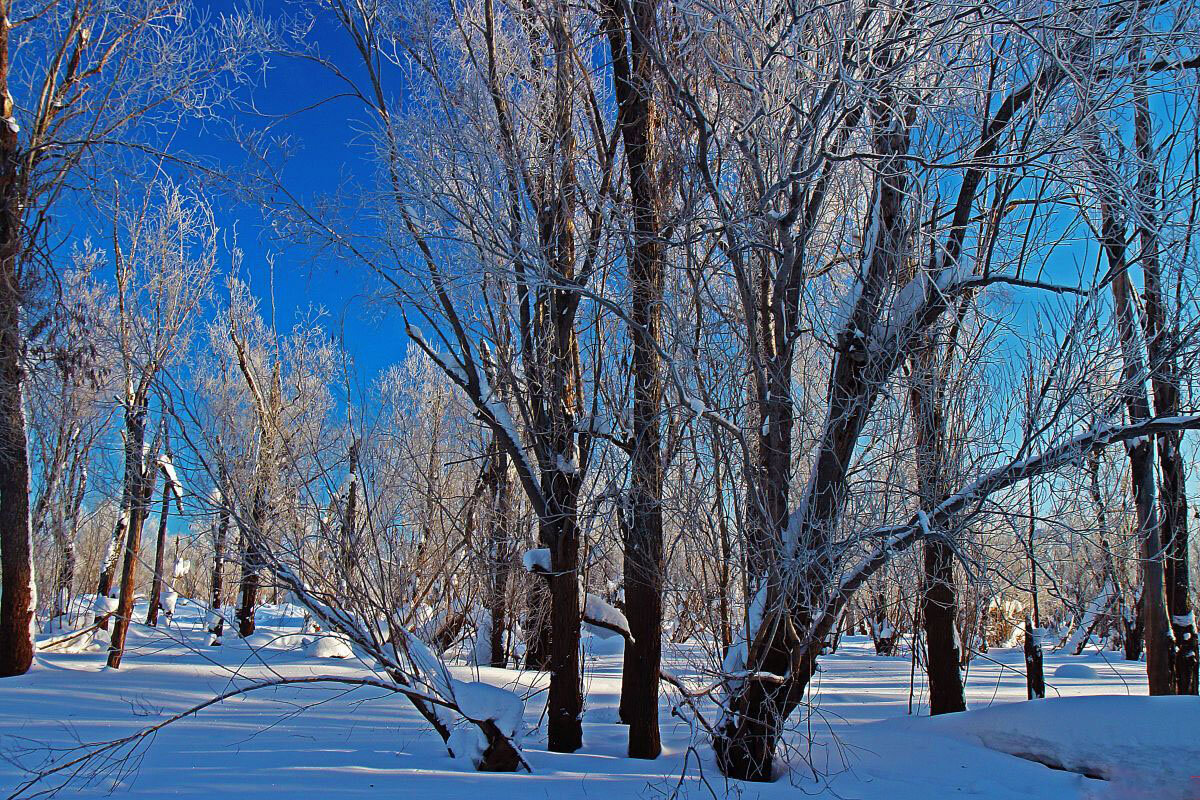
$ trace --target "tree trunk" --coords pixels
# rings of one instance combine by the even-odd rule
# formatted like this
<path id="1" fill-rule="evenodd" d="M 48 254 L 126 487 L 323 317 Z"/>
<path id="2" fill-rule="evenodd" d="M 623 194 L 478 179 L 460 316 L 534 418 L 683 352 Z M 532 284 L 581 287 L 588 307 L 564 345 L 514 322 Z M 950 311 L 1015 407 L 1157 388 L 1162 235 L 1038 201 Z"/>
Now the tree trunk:
<path id="1" fill-rule="evenodd" d="M 578 491 L 577 476 L 555 471 L 551 473 L 551 485 L 547 494 L 561 510 L 556 523 L 542 522 L 555 528 L 543 539 L 551 543 L 550 610 L 550 682 L 548 698 L 548 749 L 553 752 L 575 752 L 582 744 L 582 675 L 580 654 L 581 610 L 578 569 L 579 559 L 579 542 L 575 504 Z"/>
<path id="2" fill-rule="evenodd" d="M 930 715 L 962 711 L 966 708 L 963 684 L 960 669 L 961 656 L 956 627 L 957 597 L 953 572 L 953 548 L 946 539 L 933 538 L 923 542 L 924 569 L 921 602 L 921 614 L 926 643 L 926 666 L 929 685 Z M 930 512 L 941 501 L 947 491 L 945 425 L 943 410 L 944 389 L 939 378 L 943 373 L 935 328 L 931 328 L 911 360 L 912 368 L 910 400 L 915 432 L 917 481 L 922 511 Z"/>
<path id="3" fill-rule="evenodd" d="M 242 552 L 242 572 L 240 586 L 240 600 L 237 616 L 239 637 L 246 638 L 255 632 L 255 616 L 260 580 L 260 572 L 264 564 L 261 555 L 262 539 L 266 521 L 266 508 L 265 487 L 260 483 L 255 489 L 249 529 L 241 530 Z"/>
<path id="4" fill-rule="evenodd" d="M 665 265 L 665 246 L 662 228 L 666 185 L 661 182 L 656 162 L 661 123 L 654 96 L 655 65 L 645 43 L 656 27 L 657 0 L 633 0 L 626 21 L 626 4 L 620 0 L 609 0 L 608 25 L 618 117 L 628 168 L 633 232 L 629 266 L 632 354 L 632 444 L 629 505 L 630 517 L 625 544 L 624 574 L 625 600 L 632 638 L 625 646 L 622 678 L 621 717 L 629 726 L 629 757 L 654 759 L 662 752 L 658 719 L 658 692 L 661 657 L 663 544 L 661 422 L 663 389 L 659 354 Z"/>
<path id="5" fill-rule="evenodd" d="M 1144 75 L 1140 71 L 1133 83 L 1135 147 L 1139 161 L 1135 223 L 1140 239 L 1140 263 L 1143 274 L 1145 312 L 1142 316 L 1156 416 L 1171 416 L 1180 413 L 1180 379 L 1175 350 L 1178 337 L 1177 327 L 1169 321 L 1159 256 L 1161 245 L 1158 228 L 1158 173 L 1153 158 L 1153 131 Z M 1198 691 L 1200 659 L 1195 621 L 1190 602 L 1189 537 L 1187 515 L 1186 473 L 1180 448 L 1183 438 L 1180 432 L 1168 432 L 1158 436 L 1158 451 L 1161 480 L 1161 540 L 1165 549 L 1164 577 L 1166 585 L 1166 601 L 1175 647 L 1173 668 L 1175 693 L 1195 695 Z M 1133 57 L 1140 62 L 1140 42 Z"/>
<path id="6" fill-rule="evenodd" d="M 1122 604 L 1123 647 L 1125 659 L 1129 661 L 1141 661 L 1144 644 L 1142 617 L 1142 605 L 1139 591 L 1132 604 Z"/>
<path id="7" fill-rule="evenodd" d="M 227 542 L 230 519 L 230 512 L 225 500 L 224 490 L 221 489 L 221 507 L 220 507 L 214 545 L 214 561 L 211 578 L 210 593 L 210 606 L 209 633 L 213 636 L 209 644 L 215 646 L 220 644 L 224 626 L 223 605 L 223 576 L 224 558 Z"/>
<path id="8" fill-rule="evenodd" d="M 148 626 L 156 627 L 159 613 L 164 581 L 163 575 L 166 545 L 167 524 L 169 512 L 169 505 L 172 488 L 170 480 L 164 474 L 164 483 L 161 501 L 152 589 L 150 594 L 146 622 Z"/>
<path id="9" fill-rule="evenodd" d="M 490 619 L 489 642 L 490 666 L 500 668 L 507 667 L 506 633 L 508 628 L 507 595 L 509 579 L 512 569 L 513 555 L 512 483 L 510 479 L 510 466 L 507 454 L 497 442 L 493 441 L 489 481 L 490 485 L 491 505 L 488 515 L 490 576 L 488 607 Z"/>
<path id="10" fill-rule="evenodd" d="M 31 666 L 34 652 L 33 625 L 35 606 L 30 509 L 29 505 L 30 473 L 23 400 L 24 372 L 22 364 L 22 292 L 20 266 L 22 227 L 19 203 L 19 151 L 16 124 L 12 122 L 13 103 L 8 91 L 9 57 L 9 24 L 0 26 L 0 90 L 4 120 L 0 120 L 0 572 L 3 586 L 0 598 L 0 677 L 24 674 Z"/>
<path id="11" fill-rule="evenodd" d="M 1143 579 L 1141 603 L 1149 690 L 1151 695 L 1171 694 L 1175 691 L 1172 634 L 1167 615 L 1163 556 L 1156 496 L 1153 439 L 1145 438 L 1133 441 L 1127 448 L 1133 496 L 1138 527 L 1139 548 Z M 1102 244 L 1109 260 L 1116 320 L 1124 361 L 1122 379 L 1127 411 L 1131 423 L 1151 417 L 1150 403 L 1145 388 L 1146 371 L 1141 349 L 1132 285 L 1129 280 L 1125 248 L 1125 222 L 1118 217 L 1117 201 L 1103 175 L 1096 180 L 1100 188 L 1101 230 Z M 1097 158 L 1104 158 L 1096 146 Z"/>
<path id="12" fill-rule="evenodd" d="M 351 584 L 357 563 L 357 523 L 358 489 L 358 442 L 354 441 L 350 446 L 348 456 L 349 462 L 347 495 L 345 499 L 345 506 L 342 512 L 342 522 L 339 533 L 339 545 L 341 552 L 338 581 L 344 593 Z"/>
<path id="13" fill-rule="evenodd" d="M 1045 687 L 1043 667 L 1043 650 L 1031 618 L 1027 613 L 1024 625 L 1024 651 L 1026 667 L 1027 699 L 1039 699 L 1045 697 Z"/>
<path id="14" fill-rule="evenodd" d="M 119 599 L 108 651 L 108 666 L 117 669 L 122 661 L 128 627 L 131 621 L 142 530 L 149 509 L 156 473 L 142 450 L 145 433 L 146 407 L 144 397 L 139 395 L 128 401 L 125 414 L 126 430 L 126 483 L 131 486 L 131 501 L 123 560 Z"/>

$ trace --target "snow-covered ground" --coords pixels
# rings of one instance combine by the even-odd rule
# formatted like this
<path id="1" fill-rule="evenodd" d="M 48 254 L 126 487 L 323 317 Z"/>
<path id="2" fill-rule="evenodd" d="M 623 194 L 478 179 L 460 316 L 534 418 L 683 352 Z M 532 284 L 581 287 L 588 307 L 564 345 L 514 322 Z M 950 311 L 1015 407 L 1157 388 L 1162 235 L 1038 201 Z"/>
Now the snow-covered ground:
<path id="1" fill-rule="evenodd" d="M 449 757 L 438 738 L 403 698 L 379 690 L 320 685 L 282 687 L 230 700 L 159 731 L 119 791 L 122 796 L 330 800 L 343 797 L 476 798 L 480 800 L 654 797 L 885 798 L 1200 798 L 1200 735 L 1200 699 L 1146 697 L 1143 667 L 1112 654 L 1047 655 L 1048 700 L 1026 703 L 1020 651 L 999 649 L 973 662 L 967 680 L 969 713 L 931 719 L 924 715 L 922 680 L 917 670 L 909 716 L 911 662 L 907 657 L 877 658 L 865 638 L 849 638 L 836 655 L 824 658 L 814 707 L 789 738 L 788 773 L 774 784 L 728 784 L 718 775 L 707 742 L 663 700 L 664 755 L 654 762 L 625 759 L 625 728 L 616 722 L 620 675 L 619 640 L 600 640 L 589 659 L 583 751 L 569 755 L 546 752 L 542 707 L 544 676 L 519 671 L 454 667 L 456 677 L 515 688 L 526 694 L 524 753 L 534 774 L 482 774 Z M 367 669 L 355 660 L 322 657 L 345 652 L 342 646 L 319 646 L 297 634 L 302 620 L 287 609 L 263 609 L 251 646 L 230 635 L 222 647 L 206 647 L 200 609 L 181 599 L 173 628 L 158 631 L 132 626 L 130 648 L 119 672 L 105 669 L 103 651 L 42 654 L 30 674 L 0 682 L 0 786 L 8 795 L 23 777 L 15 761 L 33 765 L 53 748 L 116 739 L 242 683 L 273 676 L 364 675 Z M 668 656 L 668 667 L 700 684 L 686 647 Z M 73 786 L 63 796 L 104 796 L 110 783 L 83 789 Z"/>

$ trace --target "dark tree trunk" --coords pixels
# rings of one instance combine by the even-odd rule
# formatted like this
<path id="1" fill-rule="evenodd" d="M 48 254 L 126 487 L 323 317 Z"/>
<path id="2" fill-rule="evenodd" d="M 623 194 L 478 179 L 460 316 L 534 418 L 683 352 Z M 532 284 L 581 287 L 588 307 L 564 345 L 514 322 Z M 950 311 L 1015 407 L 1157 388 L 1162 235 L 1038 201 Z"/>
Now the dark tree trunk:
<path id="1" fill-rule="evenodd" d="M 21 330 L 22 296 L 20 265 L 22 238 L 19 196 L 19 150 L 16 125 L 9 121 L 0 123 L 0 572 L 3 586 L 0 598 L 0 677 L 23 674 L 31 667 L 34 651 L 32 625 L 35 612 L 31 522 L 29 501 L 30 472 L 23 402 L 24 371 L 22 364 L 23 339 Z M 5 120 L 11 120 L 14 109 L 8 90 L 9 60 L 9 25 L 2 25 L 0 32 L 0 92 Z"/>
<path id="2" fill-rule="evenodd" d="M 512 488 L 509 459 L 506 453 L 498 443 L 493 442 L 489 477 L 491 506 L 488 517 L 490 576 L 488 607 L 490 618 L 489 642 L 490 666 L 500 668 L 507 667 L 506 635 L 508 626 L 507 601 L 508 585 L 513 563 L 513 540 Z"/>
<path id="3" fill-rule="evenodd" d="M 221 501 L 214 544 L 214 561 L 211 578 L 210 595 L 210 610 L 209 632 L 213 637 L 209 644 L 216 646 L 220 643 L 224 628 L 223 603 L 223 571 L 230 519 L 230 511 L 226 503 L 224 487 L 222 482 Z"/>
<path id="4" fill-rule="evenodd" d="M 1127 446 L 1143 580 L 1141 600 L 1149 691 L 1151 695 L 1173 694 L 1175 690 L 1172 633 L 1167 614 L 1162 541 L 1156 494 L 1153 439 L 1143 438 Z M 1126 222 L 1120 215 L 1120 207 L 1105 174 L 1096 176 L 1101 214 L 1101 243 L 1108 258 L 1117 327 L 1123 355 L 1122 387 L 1128 416 L 1131 422 L 1149 419 L 1152 413 L 1145 387 L 1146 372 L 1126 254 Z M 1097 143 L 1094 147 L 1095 156 L 1102 165 L 1105 159 Z"/>
<path id="5" fill-rule="evenodd" d="M 953 548 L 945 538 L 932 538 L 923 543 L 923 559 L 924 569 L 921 602 L 921 615 L 925 635 L 931 715 L 961 711 L 966 707 L 960 666 L 961 656 L 956 629 L 957 597 L 953 572 Z M 944 388 L 940 376 L 944 374 L 935 328 L 931 328 L 921 346 L 913 356 L 910 398 L 915 434 L 917 480 L 922 511 L 931 512 L 947 493 L 945 425 L 943 410 Z"/>
<path id="6" fill-rule="evenodd" d="M 1024 627 L 1024 650 L 1026 669 L 1027 693 L 1027 700 L 1045 698 L 1045 687 L 1043 667 L 1043 652 L 1040 640 L 1037 636 L 1031 616 L 1026 615 Z"/>
<path id="7" fill-rule="evenodd" d="M 149 510 L 156 474 L 143 451 L 147 410 L 145 397 L 139 393 L 128 404 L 125 412 L 126 430 L 126 484 L 130 486 L 131 500 L 123 557 L 119 600 L 115 614 L 107 661 L 109 668 L 119 668 L 123 655 L 128 628 L 131 621 L 136 583 L 136 572 L 139 561 L 142 529 Z"/>
<path id="8" fill-rule="evenodd" d="M 255 633 L 255 610 L 257 605 L 260 582 L 260 573 L 264 563 L 261 553 L 267 513 L 266 489 L 261 482 L 255 489 L 251 518 L 248 528 L 241 530 L 242 571 L 240 585 L 240 601 L 237 614 L 239 636 L 245 638 Z"/>
<path id="9" fill-rule="evenodd" d="M 931 540 L 924 544 L 925 588 L 922 599 L 922 614 L 926 639 L 930 698 L 930 714 L 934 715 L 965 710 L 966 706 L 960 665 L 961 657 L 955 626 L 957 599 L 953 583 L 953 553 L 949 544 L 941 540 Z"/>
<path id="10" fill-rule="evenodd" d="M 157 535 L 154 573 L 146 620 L 148 626 L 157 626 L 164 583 L 164 567 L 166 544 L 167 525 L 172 485 L 168 477 L 164 474 L 164 483 L 160 508 L 160 516 Z"/>
<path id="11" fill-rule="evenodd" d="M 1139 161 L 1136 225 L 1140 241 L 1140 263 L 1143 273 L 1145 312 L 1142 316 L 1156 416 L 1171 416 L 1180 413 L 1180 379 L 1175 350 L 1178 338 L 1177 326 L 1170 322 L 1160 260 L 1161 243 L 1158 228 L 1158 172 L 1153 159 L 1154 149 L 1152 123 L 1144 75 L 1139 72 L 1133 86 L 1135 147 Z M 1161 479 L 1160 498 L 1162 534 L 1161 540 L 1165 549 L 1164 577 L 1166 585 L 1166 601 L 1174 642 L 1173 674 L 1176 693 L 1195 695 L 1198 691 L 1200 660 L 1196 626 L 1190 602 L 1191 593 L 1186 472 L 1180 448 L 1183 437 L 1179 431 L 1159 434 L 1157 447 Z M 1140 42 L 1134 57 L 1140 62 Z"/>
<path id="12" fill-rule="evenodd" d="M 573 484 L 562 487 L 561 497 L 567 504 L 553 534 L 544 538 L 554 542 L 551 552 L 551 569 L 553 574 L 549 579 L 551 599 L 550 683 L 548 701 L 548 749 L 553 752 L 575 752 L 582 744 L 582 675 L 579 645 L 582 610 L 577 576 L 579 552 L 579 543 L 574 504 L 578 490 L 572 477 L 556 472 L 563 484 Z M 560 494 L 552 489 L 548 496 Z"/>
<path id="13" fill-rule="evenodd" d="M 627 10 L 623 0 L 610 0 L 607 22 L 618 110 L 618 121 L 627 161 L 633 232 L 629 266 L 632 354 L 632 443 L 628 524 L 626 531 L 624 569 L 625 601 L 632 639 L 625 644 L 622 679 L 621 716 L 629 726 L 629 757 L 654 759 L 662 752 L 658 720 L 658 689 L 661 657 L 663 541 L 661 500 L 663 476 L 661 445 L 662 385 L 660 357 L 665 248 L 663 225 L 666 185 L 661 182 L 656 162 L 661 124 L 655 101 L 654 80 L 656 68 L 645 43 L 656 27 L 657 0 L 634 0 Z"/>
<path id="14" fill-rule="evenodd" d="M 1131 661 L 1141 661 L 1144 644 L 1144 640 L 1142 620 L 1142 605 L 1139 592 L 1131 604 L 1122 604 L 1123 647 L 1125 659 Z"/>
<path id="15" fill-rule="evenodd" d="M 1038 581 L 1038 566 L 1036 550 L 1036 538 L 1037 534 L 1036 523 L 1036 514 L 1034 492 L 1034 483 L 1031 479 L 1027 486 L 1028 512 L 1027 548 L 1029 563 L 1029 588 L 1032 611 L 1032 620 L 1034 627 L 1040 627 L 1041 622 Z M 1032 397 L 1028 401 L 1032 403 Z"/>
<path id="16" fill-rule="evenodd" d="M 764 311 L 784 309 L 782 318 L 770 321 L 756 312 L 763 330 L 755 339 L 772 351 L 758 403 L 765 433 L 761 438 L 764 483 L 757 501 L 771 528 L 765 532 L 752 522 L 750 531 L 751 569 L 755 569 L 753 550 L 760 550 L 766 567 L 763 574 L 764 614 L 748 650 L 747 669 L 762 677 L 734 681 L 713 741 L 718 764 L 726 777 L 763 782 L 772 779 L 774 755 L 785 721 L 798 705 L 816 668 L 816 657 L 824 632 L 814 639 L 801 640 L 799 632 L 810 630 L 816 609 L 821 608 L 831 567 L 828 544 L 845 502 L 847 472 L 860 434 L 874 406 L 883 376 L 894 370 L 902 356 L 898 350 L 890 361 L 872 363 L 857 332 L 870 331 L 878 319 L 881 298 L 904 262 L 907 237 L 903 206 L 907 180 L 904 164 L 892 155 L 907 151 L 908 129 L 894 119 L 890 99 L 874 106 L 875 147 L 882 156 L 871 204 L 875 223 L 864 226 L 877 238 L 866 245 L 873 258 L 864 267 L 863 288 L 839 339 L 829 385 L 825 426 L 803 500 L 804 518 L 794 521 L 794 548 L 814 555 L 800 575 L 788 576 L 786 586 L 778 565 L 791 559 L 781 544 L 789 497 L 791 461 L 793 331 L 798 325 L 799 285 L 791 282 L 775 289 L 776 298 L 759 303 Z M 785 272 L 795 275 L 803 272 L 799 264 L 791 264 Z M 950 252 L 946 257 L 951 264 L 957 256 Z"/>
<path id="17" fill-rule="evenodd" d="M 352 584 L 357 565 L 357 541 L 358 471 L 358 444 L 356 440 L 349 448 L 348 486 L 339 534 L 341 552 L 338 581 L 344 592 Z"/>

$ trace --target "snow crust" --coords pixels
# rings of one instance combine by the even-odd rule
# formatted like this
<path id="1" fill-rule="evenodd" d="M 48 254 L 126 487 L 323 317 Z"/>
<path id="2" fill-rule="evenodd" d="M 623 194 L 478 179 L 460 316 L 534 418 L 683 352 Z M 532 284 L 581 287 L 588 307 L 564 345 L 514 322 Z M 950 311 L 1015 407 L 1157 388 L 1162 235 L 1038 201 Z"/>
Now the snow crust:
<path id="1" fill-rule="evenodd" d="M 1165 697 L 1095 696 L 1061 698 L 1007 704 L 961 714 L 945 715 L 929 720 L 930 728 L 976 739 L 986 748 L 1103 781 L 1089 787 L 1091 798 L 1143 797 L 1182 798 L 1195 795 L 1196 784 L 1193 778 L 1200 755 L 1200 697 Z"/>

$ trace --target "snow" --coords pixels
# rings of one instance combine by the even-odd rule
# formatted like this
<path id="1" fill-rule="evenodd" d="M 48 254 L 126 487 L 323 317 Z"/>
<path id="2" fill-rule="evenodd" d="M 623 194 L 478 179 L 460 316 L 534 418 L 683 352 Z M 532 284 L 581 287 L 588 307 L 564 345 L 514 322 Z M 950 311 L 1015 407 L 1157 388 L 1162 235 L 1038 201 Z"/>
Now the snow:
<path id="1" fill-rule="evenodd" d="M 602 637 L 624 637 L 632 638 L 628 620 L 622 612 L 595 594 L 586 592 L 584 606 L 584 619 L 600 624 L 589 624 L 593 632 Z"/>
<path id="2" fill-rule="evenodd" d="M 492 720 L 503 735 L 512 739 L 518 734 L 522 723 L 524 712 L 524 704 L 519 696 L 512 692 L 480 681 L 465 682 L 453 679 L 452 684 L 455 701 L 464 717 L 473 721 Z"/>
<path id="3" fill-rule="evenodd" d="M 1105 651 L 1074 657 L 1052 652 L 1045 657 L 1049 699 L 1026 702 L 1021 649 L 994 648 L 971 664 L 966 685 L 969 712 L 928 718 L 926 686 L 918 668 L 913 689 L 914 715 L 908 715 L 910 654 L 876 657 L 869 637 L 845 636 L 836 654 L 821 658 L 822 670 L 813 686 L 811 716 L 797 715 L 789 727 L 781 780 L 767 784 L 723 783 L 704 734 L 689 723 L 687 708 L 670 715 L 679 696 L 664 692 L 660 713 L 665 753 L 653 762 L 626 758 L 627 728 L 618 722 L 622 656 L 591 647 L 622 641 L 584 634 L 586 702 L 582 750 L 570 755 L 547 751 L 543 719 L 546 673 L 451 664 L 439 667 L 462 710 L 524 735 L 521 749 L 533 772 L 529 775 L 476 773 L 470 760 L 481 743 L 476 726 L 460 721 L 452 733 L 456 759 L 408 701 L 392 693 L 337 685 L 282 686 L 222 703 L 157 732 L 138 768 L 115 794 L 133 799 L 216 795 L 259 800 L 371 799 L 394 794 L 417 800 L 479 796 L 492 800 L 637 798 L 677 794 L 684 798 L 721 797 L 767 800 L 855 798 L 859 800 L 924 800 L 935 797 L 978 797 L 990 800 L 1115 800 L 1121 798 L 1184 800 L 1197 795 L 1190 777 L 1200 760 L 1200 699 L 1146 697 L 1144 665 Z M 131 733 L 237 685 L 278 677 L 373 677 L 377 673 L 357 659 L 318 658 L 305 649 L 300 610 L 286 606 L 260 608 L 253 650 L 231 630 L 221 647 L 209 647 L 204 606 L 182 600 L 170 629 L 131 625 L 126 659 L 120 670 L 105 669 L 103 645 L 76 652 L 41 652 L 31 673 L 4 680 L 0 710 L 0 748 L 21 763 L 35 763 L 49 753 L 27 749 L 30 741 L 63 748 Z M 664 667 L 694 689 L 712 684 L 712 665 L 695 645 L 665 644 Z M 10 793 L 22 776 L 16 763 L 0 759 L 0 788 Z M 108 797 L 110 783 L 66 790 L 63 797 Z M 1064 664 L 1091 667 L 1093 678 L 1053 678 Z M 1107 777 L 1102 781 L 1047 766 L 1030 758 Z M 138 603 L 133 619 L 144 619 L 145 603 Z M 710 703 L 702 707 L 712 721 L 718 710 Z"/>
<path id="4" fill-rule="evenodd" d="M 168 455 L 163 454 L 158 457 L 158 464 L 164 474 L 167 484 L 176 498 L 177 502 L 182 503 L 183 499 L 183 488 L 172 460 Z"/>
<path id="5" fill-rule="evenodd" d="M 960 715 L 944 715 L 930 721 L 930 728 L 977 739 L 985 748 L 1100 780 L 1086 781 L 1088 792 L 1082 796 L 1094 798 L 1194 798 L 1197 787 L 1193 777 L 1200 754 L 1200 697 L 1073 697 L 1009 704 Z"/>
<path id="6" fill-rule="evenodd" d="M 407 631 L 401 631 L 409 658 L 417 672 L 436 694 L 445 698 L 453 697 L 450 674 L 444 662 L 418 637 Z"/>
<path id="7" fill-rule="evenodd" d="M 1069 663 L 1065 663 L 1056 668 L 1053 674 L 1054 678 L 1095 679 L 1097 675 L 1096 671 L 1090 666 L 1086 664 Z"/>
<path id="8" fill-rule="evenodd" d="M 174 589 L 168 588 L 163 593 L 161 606 L 164 612 L 167 616 L 172 616 L 175 612 L 179 598 L 179 594 Z"/>
<path id="9" fill-rule="evenodd" d="M 1091 600 L 1078 624 L 1064 646 L 1065 650 L 1070 653 L 1077 654 L 1083 649 L 1095 626 L 1098 617 L 1106 612 L 1116 598 L 1116 593 L 1110 578 L 1104 584 L 1099 594 Z"/>
<path id="10" fill-rule="evenodd" d="M 551 556 L 549 548 L 534 548 L 526 551 L 522 557 L 522 563 L 525 570 L 529 572 L 551 572 Z"/>
<path id="11" fill-rule="evenodd" d="M 306 653 L 313 658 L 324 659 L 346 659 L 353 658 L 354 654 L 349 644 L 344 637 L 334 634 L 324 634 L 316 637 L 308 647 Z"/>

